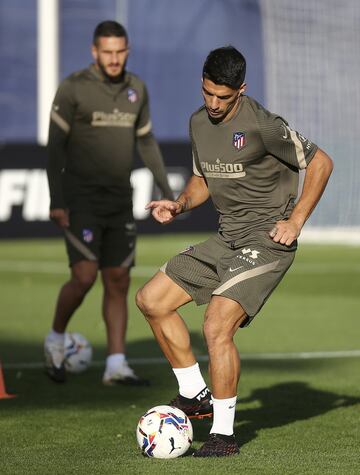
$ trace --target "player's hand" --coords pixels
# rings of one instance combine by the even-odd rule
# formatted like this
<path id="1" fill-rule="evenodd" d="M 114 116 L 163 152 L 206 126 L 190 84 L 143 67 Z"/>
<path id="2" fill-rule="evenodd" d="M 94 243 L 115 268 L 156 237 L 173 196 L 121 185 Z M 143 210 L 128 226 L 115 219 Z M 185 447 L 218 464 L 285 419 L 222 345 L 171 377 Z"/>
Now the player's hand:
<path id="1" fill-rule="evenodd" d="M 50 219 L 56 223 L 59 227 L 64 228 L 69 227 L 69 217 L 68 210 L 58 208 L 56 209 L 51 209 L 50 212 Z"/>
<path id="2" fill-rule="evenodd" d="M 274 242 L 278 242 L 284 245 L 289 246 L 299 237 L 301 229 L 297 224 L 289 219 L 290 220 L 278 221 L 270 232 L 269 235 Z"/>
<path id="3" fill-rule="evenodd" d="M 158 201 L 152 201 L 145 206 L 145 209 L 151 209 L 151 213 L 155 220 L 162 224 L 167 224 L 174 220 L 177 214 L 181 213 L 181 206 L 178 202 L 167 200 L 160 200 Z"/>

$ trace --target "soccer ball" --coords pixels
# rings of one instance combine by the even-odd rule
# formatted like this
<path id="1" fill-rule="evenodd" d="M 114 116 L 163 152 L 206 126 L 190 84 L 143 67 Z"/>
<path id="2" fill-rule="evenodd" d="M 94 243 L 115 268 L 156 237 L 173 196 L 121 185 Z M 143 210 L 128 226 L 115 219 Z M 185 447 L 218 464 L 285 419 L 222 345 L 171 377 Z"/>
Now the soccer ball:
<path id="1" fill-rule="evenodd" d="M 137 442 L 143 454 L 149 457 L 160 458 L 164 459 L 178 457 L 184 454 L 191 446 L 193 435 L 193 430 L 190 420 L 184 412 L 177 408 L 166 405 L 161 405 L 149 409 L 140 419 L 136 430 Z"/>
<path id="2" fill-rule="evenodd" d="M 89 366 L 91 362 L 92 358 L 92 348 L 88 340 L 82 335 L 78 333 L 65 333 L 65 358 L 64 363 L 66 371 L 70 373 L 80 373 L 86 370 Z"/>

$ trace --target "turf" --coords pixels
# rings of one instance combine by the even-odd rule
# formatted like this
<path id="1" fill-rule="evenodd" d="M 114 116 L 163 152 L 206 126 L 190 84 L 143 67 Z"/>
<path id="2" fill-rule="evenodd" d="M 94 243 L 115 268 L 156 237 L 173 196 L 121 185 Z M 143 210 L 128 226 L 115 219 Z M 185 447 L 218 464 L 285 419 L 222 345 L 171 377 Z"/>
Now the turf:
<path id="1" fill-rule="evenodd" d="M 118 474 L 206 473 L 277 474 L 358 474 L 360 470 L 359 440 L 360 389 L 359 385 L 360 357 L 292 359 L 253 359 L 260 353 L 327 352 L 360 349 L 360 247 L 301 245 L 293 267 L 250 327 L 238 332 L 236 341 L 243 358 L 236 416 L 236 435 L 241 448 L 240 456 L 227 459 L 204 460 L 187 457 L 171 460 L 144 459 L 136 445 L 135 429 L 139 416 L 151 406 L 168 402 L 177 390 L 171 370 L 166 363 L 134 364 L 136 371 L 152 380 L 152 387 L 144 389 L 102 387 L 101 380 L 103 368 L 97 364 L 81 375 L 69 377 L 67 385 L 56 385 L 47 380 L 41 369 L 43 338 L 49 327 L 57 292 L 68 274 L 63 244 L 57 240 L 0 242 L 0 353 L 7 391 L 17 395 L 15 399 L 0 400 L 0 474 Z M 137 259 L 138 267 L 134 270 L 129 301 L 131 315 L 128 333 L 128 354 L 131 359 L 161 357 L 151 332 L 134 304 L 134 293 L 168 257 L 204 237 L 178 234 L 139 238 Z M 105 334 L 100 315 L 101 286 L 98 281 L 70 324 L 70 330 L 85 334 L 93 344 L 95 361 L 103 361 L 105 354 Z M 189 306 L 182 312 L 191 332 L 193 344 L 197 355 L 206 355 L 201 329 L 203 307 Z M 194 449 L 205 440 L 210 427 L 209 422 L 194 422 Z M 201 366 L 207 379 L 205 361 Z"/>

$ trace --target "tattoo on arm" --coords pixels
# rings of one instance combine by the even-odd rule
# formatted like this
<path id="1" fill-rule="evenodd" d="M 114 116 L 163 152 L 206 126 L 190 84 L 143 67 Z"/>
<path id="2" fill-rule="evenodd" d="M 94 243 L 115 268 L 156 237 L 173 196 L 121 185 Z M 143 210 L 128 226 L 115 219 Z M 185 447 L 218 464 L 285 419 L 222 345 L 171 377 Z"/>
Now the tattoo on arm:
<path id="1" fill-rule="evenodd" d="M 183 196 L 180 196 L 176 201 L 181 207 L 179 214 L 183 213 L 191 209 L 192 205 L 192 201 L 190 197 L 187 198 Z"/>

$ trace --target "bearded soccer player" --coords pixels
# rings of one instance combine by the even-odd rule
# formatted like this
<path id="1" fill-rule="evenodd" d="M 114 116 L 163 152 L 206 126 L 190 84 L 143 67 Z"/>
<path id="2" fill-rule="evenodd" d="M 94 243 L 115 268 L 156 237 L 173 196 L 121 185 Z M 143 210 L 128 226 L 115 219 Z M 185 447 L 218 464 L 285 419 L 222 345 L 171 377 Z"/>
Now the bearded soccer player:
<path id="1" fill-rule="evenodd" d="M 51 199 L 50 216 L 55 223 L 66 231 L 66 244 L 71 272 L 70 278 L 61 288 L 56 307 L 52 328 L 45 340 L 45 361 L 47 373 L 54 381 L 63 382 L 66 377 L 64 366 L 64 333 L 70 319 L 101 272 L 103 291 L 102 312 L 106 327 L 108 353 L 103 381 L 107 385 L 122 384 L 141 385 L 149 383 L 137 376 L 127 362 L 125 352 L 125 339 L 128 316 L 127 311 L 127 296 L 129 285 L 129 270 L 134 265 L 136 230 L 132 212 L 132 192 L 130 178 L 135 146 L 144 163 L 152 172 L 156 182 L 165 198 L 174 199 L 169 186 L 161 153 L 153 135 L 149 111 L 148 96 L 145 84 L 136 76 L 125 69 L 129 51 L 128 36 L 123 26 L 113 21 L 104 21 L 97 26 L 94 33 L 92 49 L 94 64 L 69 76 L 60 85 L 52 106 L 48 147 L 49 157 L 47 169 Z"/>
<path id="2" fill-rule="evenodd" d="M 179 215 L 202 204 L 210 197 L 219 215 L 218 233 L 204 242 L 190 247 L 168 261 L 160 270 L 137 294 L 137 303 L 147 320 L 178 381 L 179 393 L 170 404 L 182 409 L 189 417 L 214 417 L 208 440 L 193 454 L 198 457 L 235 455 L 240 451 L 234 435 L 234 424 L 238 382 L 240 375 L 240 360 L 233 338 L 238 329 L 249 325 L 292 264 L 297 246 L 297 239 L 305 222 L 321 197 L 333 168 L 332 161 L 325 152 L 289 126 L 284 118 L 270 112 L 245 93 L 245 58 L 235 47 L 228 46 L 210 52 L 203 66 L 202 89 L 204 105 L 191 116 L 190 126 L 193 154 L 193 175 L 176 201 L 160 200 L 147 204 L 155 219 L 161 223 L 169 223 Z M 203 331 L 207 343 L 212 395 L 204 380 L 190 344 L 189 332 L 178 312 L 178 308 L 194 300 L 198 305 L 206 304 Z M 298 170 L 305 170 L 305 180 L 300 198 L 297 202 Z"/>

